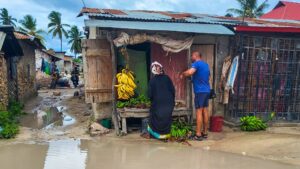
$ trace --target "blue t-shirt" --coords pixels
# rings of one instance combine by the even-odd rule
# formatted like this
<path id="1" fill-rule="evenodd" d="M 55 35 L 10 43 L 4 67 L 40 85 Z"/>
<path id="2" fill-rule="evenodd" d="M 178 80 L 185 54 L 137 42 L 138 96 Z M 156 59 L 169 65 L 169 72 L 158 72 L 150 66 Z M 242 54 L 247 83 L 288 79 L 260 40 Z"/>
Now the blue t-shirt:
<path id="1" fill-rule="evenodd" d="M 201 61 L 197 61 L 193 63 L 192 64 L 192 68 L 196 69 L 196 72 L 193 74 L 192 79 L 194 91 L 194 93 L 210 93 L 210 86 L 209 82 L 210 72 L 209 66 L 206 62 L 199 60 Z"/>

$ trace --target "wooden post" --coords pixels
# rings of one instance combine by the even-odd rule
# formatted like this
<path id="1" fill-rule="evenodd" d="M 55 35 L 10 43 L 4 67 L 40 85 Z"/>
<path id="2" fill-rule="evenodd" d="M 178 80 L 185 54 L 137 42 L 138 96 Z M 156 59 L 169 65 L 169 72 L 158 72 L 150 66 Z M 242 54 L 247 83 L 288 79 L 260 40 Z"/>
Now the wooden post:
<path id="1" fill-rule="evenodd" d="M 188 123 L 192 124 L 193 122 L 193 118 L 194 108 L 192 100 L 193 100 L 192 95 L 193 91 L 192 89 L 192 85 L 190 80 L 186 79 L 187 91 L 187 105 L 188 109 L 191 113 L 190 112 Z M 191 61 L 190 57 L 191 55 L 191 47 L 190 47 L 187 52 L 187 61 L 188 67 L 190 67 Z"/>
<path id="2" fill-rule="evenodd" d="M 113 79 L 112 86 L 112 118 L 114 125 L 116 134 L 119 135 L 120 135 L 120 129 L 119 125 L 118 116 L 116 105 L 115 87 L 114 85 L 116 84 L 116 67 L 117 67 L 116 63 L 116 59 L 115 50 L 112 38 L 112 36 L 111 31 L 108 35 L 107 39 L 109 40 L 111 48 L 112 64 Z"/>

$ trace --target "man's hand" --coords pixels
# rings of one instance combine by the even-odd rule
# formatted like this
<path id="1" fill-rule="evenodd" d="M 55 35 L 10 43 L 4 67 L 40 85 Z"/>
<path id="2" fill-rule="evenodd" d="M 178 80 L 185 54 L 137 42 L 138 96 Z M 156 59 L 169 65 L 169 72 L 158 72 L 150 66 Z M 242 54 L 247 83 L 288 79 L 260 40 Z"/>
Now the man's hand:
<path id="1" fill-rule="evenodd" d="M 183 73 L 180 73 L 180 79 L 184 79 L 185 75 L 184 77 Z"/>

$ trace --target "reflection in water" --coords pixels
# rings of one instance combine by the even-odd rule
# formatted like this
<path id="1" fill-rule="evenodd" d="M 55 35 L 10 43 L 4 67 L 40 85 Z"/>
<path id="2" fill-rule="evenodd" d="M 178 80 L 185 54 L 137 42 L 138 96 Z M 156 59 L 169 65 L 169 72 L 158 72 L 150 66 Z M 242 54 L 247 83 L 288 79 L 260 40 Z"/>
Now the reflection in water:
<path id="1" fill-rule="evenodd" d="M 44 168 L 45 169 L 60 169 L 58 168 L 65 169 L 85 169 L 85 165 L 87 156 L 87 152 L 80 149 L 80 145 L 81 141 L 79 140 L 62 140 L 58 141 L 53 141 L 49 142 L 49 148 L 47 152 Z"/>
<path id="2" fill-rule="evenodd" d="M 191 147 L 183 146 L 176 144 L 167 144 L 154 142 L 129 141 L 106 139 L 97 141 L 77 140 L 68 140 L 52 141 L 46 144 L 20 144 L 0 145 L 0 168 L 3 169 L 86 169 L 171 169 L 251 169 L 265 169 L 269 168 L 276 169 L 295 169 L 299 167 L 284 164 L 271 161 L 247 157 L 248 156 L 237 155 L 212 151 L 208 151 Z"/>

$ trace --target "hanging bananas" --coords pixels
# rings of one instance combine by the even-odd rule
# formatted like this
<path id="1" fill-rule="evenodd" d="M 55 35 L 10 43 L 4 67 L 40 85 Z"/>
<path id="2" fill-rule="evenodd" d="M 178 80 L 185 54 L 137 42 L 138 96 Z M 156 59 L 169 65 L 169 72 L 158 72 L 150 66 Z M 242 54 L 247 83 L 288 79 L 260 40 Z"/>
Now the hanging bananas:
<path id="1" fill-rule="evenodd" d="M 134 81 L 134 79 L 133 72 L 127 69 L 123 69 L 122 72 L 117 74 L 116 76 L 118 83 L 119 84 L 114 86 L 117 88 L 118 99 L 125 100 L 127 100 L 134 96 L 134 91 L 136 88 L 137 87 Z"/>

